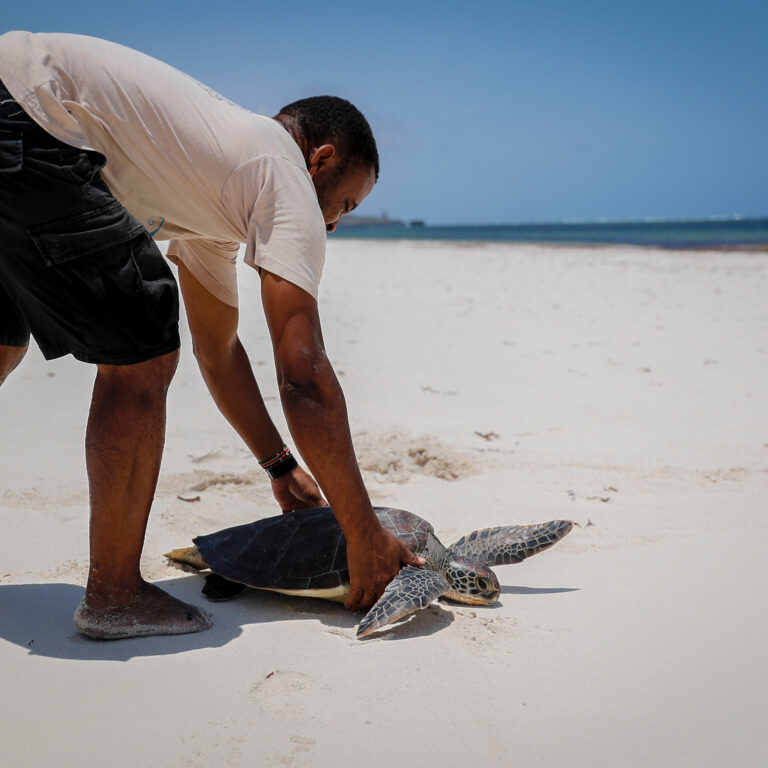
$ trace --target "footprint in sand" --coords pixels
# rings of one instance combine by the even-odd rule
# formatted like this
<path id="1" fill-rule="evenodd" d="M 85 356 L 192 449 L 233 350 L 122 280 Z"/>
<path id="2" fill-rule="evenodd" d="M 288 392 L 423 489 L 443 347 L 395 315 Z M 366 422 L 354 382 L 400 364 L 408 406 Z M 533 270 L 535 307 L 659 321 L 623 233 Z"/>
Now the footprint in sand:
<path id="1" fill-rule="evenodd" d="M 484 612 L 468 609 L 460 609 L 454 612 L 458 620 L 454 622 L 454 628 L 465 643 L 486 647 L 496 647 L 497 643 L 496 635 L 508 633 L 510 623 L 514 626 L 514 621 L 510 622 L 507 618 L 501 615 L 490 616 Z"/>
<path id="2" fill-rule="evenodd" d="M 320 686 L 313 678 L 301 672 L 290 670 L 275 670 L 266 674 L 264 678 L 251 685 L 250 693 L 259 703 L 264 711 L 277 715 L 288 715 L 295 716 L 303 713 L 305 708 L 302 702 L 304 693 L 314 690 L 326 690 L 325 686 Z"/>

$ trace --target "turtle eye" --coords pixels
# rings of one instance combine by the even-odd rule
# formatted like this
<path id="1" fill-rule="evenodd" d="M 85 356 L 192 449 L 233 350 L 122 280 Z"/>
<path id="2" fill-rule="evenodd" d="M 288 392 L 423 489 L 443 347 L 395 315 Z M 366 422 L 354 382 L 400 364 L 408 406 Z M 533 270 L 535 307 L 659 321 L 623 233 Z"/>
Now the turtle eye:
<path id="1" fill-rule="evenodd" d="M 491 583 L 487 578 L 483 577 L 477 577 L 476 582 L 477 589 L 481 591 L 481 592 L 485 592 L 490 591 L 491 587 Z"/>

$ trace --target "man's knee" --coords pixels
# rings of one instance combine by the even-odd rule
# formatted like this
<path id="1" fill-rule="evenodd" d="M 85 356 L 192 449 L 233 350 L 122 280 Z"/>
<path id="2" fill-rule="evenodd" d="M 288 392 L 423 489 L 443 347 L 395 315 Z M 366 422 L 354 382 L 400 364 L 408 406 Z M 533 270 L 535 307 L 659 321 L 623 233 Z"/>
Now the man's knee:
<path id="1" fill-rule="evenodd" d="M 164 397 L 175 373 L 179 357 L 179 349 L 148 361 L 131 365 L 98 365 L 97 380 L 97 386 L 102 386 L 152 397 L 160 396 Z"/>
<path id="2" fill-rule="evenodd" d="M 4 382 L 7 377 L 19 364 L 27 352 L 28 347 L 26 347 L 0 345 L 0 385 Z"/>
<path id="3" fill-rule="evenodd" d="M 170 384 L 176 371 L 180 354 L 178 349 L 142 364 L 151 367 L 153 374 L 159 382 L 166 390 Z"/>

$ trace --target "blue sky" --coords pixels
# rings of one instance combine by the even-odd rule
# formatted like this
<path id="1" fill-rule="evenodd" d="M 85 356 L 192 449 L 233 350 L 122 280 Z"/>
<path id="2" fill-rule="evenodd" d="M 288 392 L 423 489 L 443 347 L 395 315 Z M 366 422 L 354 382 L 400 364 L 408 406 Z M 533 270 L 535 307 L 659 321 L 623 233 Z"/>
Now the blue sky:
<path id="1" fill-rule="evenodd" d="M 246 107 L 269 114 L 296 98 L 326 92 L 350 98 L 367 115 L 377 137 L 382 165 L 381 180 L 359 212 L 439 223 L 496 223 L 574 219 L 768 215 L 768 3 L 733 0 L 727 2 L 552 0 L 469 3 L 439 2 L 241 2 L 237 0 L 146 2 L 4 0 L 0 28 L 79 32 L 118 41 L 170 62 Z"/>

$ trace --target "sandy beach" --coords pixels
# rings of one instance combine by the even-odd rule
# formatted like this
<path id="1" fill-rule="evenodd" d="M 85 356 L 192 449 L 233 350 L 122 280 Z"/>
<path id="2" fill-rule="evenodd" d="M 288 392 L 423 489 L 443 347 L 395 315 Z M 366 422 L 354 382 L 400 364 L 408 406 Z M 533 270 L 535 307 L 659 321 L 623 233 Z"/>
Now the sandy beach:
<path id="1" fill-rule="evenodd" d="M 101 643 L 78 635 L 71 622 L 88 570 L 88 512 L 83 443 L 93 369 L 68 358 L 46 363 L 35 348 L 0 391 L 2 458 L 0 465 L 0 667 L 2 674 L 0 733 L 4 766 L 137 766 L 171 768 L 214 766 L 583 766 L 764 766 L 768 749 L 763 710 L 768 679 L 764 650 L 768 626 L 768 400 L 768 253 L 428 242 L 331 240 L 320 295 L 326 345 L 344 388 L 358 452 L 373 502 L 408 509 L 428 519 L 446 545 L 476 528 L 567 518 L 578 524 L 558 546 L 521 564 L 496 568 L 503 589 L 499 604 L 485 609 L 440 602 L 365 642 L 353 637 L 359 617 L 329 603 L 252 591 L 237 601 L 210 605 L 200 593 L 202 578 L 167 567 L 161 553 L 189 544 L 194 535 L 277 513 L 265 475 L 217 411 L 197 370 L 185 324 L 181 364 L 171 389 L 164 464 L 144 550 L 143 571 L 174 595 L 209 609 L 216 625 L 202 634 Z M 241 335 L 268 403 L 285 436 L 256 272 L 241 267 Z"/>

